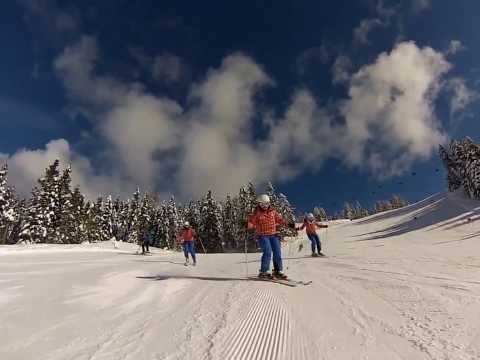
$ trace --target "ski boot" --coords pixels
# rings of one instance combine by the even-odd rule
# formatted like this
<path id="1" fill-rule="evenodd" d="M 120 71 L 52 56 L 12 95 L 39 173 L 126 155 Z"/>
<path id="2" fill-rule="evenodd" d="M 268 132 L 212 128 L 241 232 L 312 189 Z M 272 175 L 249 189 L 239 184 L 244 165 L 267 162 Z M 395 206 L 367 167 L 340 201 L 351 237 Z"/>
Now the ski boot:
<path id="1" fill-rule="evenodd" d="M 316 253 L 312 253 L 311 257 L 312 256 L 313 257 L 317 257 L 320 256 Z"/>
<path id="2" fill-rule="evenodd" d="M 287 275 L 286 275 L 283 273 L 279 271 L 277 271 L 273 273 L 272 276 L 275 279 L 287 280 L 288 279 Z"/>
<path id="3" fill-rule="evenodd" d="M 271 279 L 273 278 L 271 274 L 267 272 L 259 272 L 258 277 L 258 278 L 263 279 Z"/>
<path id="4" fill-rule="evenodd" d="M 184 264 L 186 266 L 188 266 L 189 262 L 189 260 L 187 257 Z"/>
<path id="5" fill-rule="evenodd" d="M 321 252 L 319 252 L 317 256 L 324 257 L 326 257 L 324 256 L 326 255 Z"/>

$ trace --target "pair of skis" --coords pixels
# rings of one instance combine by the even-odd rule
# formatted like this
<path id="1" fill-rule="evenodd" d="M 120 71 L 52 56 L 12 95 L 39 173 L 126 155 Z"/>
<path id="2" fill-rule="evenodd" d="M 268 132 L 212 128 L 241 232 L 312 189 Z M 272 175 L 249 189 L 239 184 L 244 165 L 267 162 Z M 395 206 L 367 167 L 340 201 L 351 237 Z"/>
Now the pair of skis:
<path id="1" fill-rule="evenodd" d="M 312 284 L 311 280 L 306 281 L 287 279 L 266 278 L 260 278 L 256 276 L 252 276 L 247 278 L 250 280 L 271 282 L 288 286 L 293 287 L 300 286 L 304 286 Z"/>

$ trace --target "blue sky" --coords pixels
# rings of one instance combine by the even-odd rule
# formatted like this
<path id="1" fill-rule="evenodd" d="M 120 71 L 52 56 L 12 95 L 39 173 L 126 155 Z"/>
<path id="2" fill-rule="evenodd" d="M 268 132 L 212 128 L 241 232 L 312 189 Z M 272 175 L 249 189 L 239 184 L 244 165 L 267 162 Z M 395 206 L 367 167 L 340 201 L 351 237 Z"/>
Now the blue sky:
<path id="1" fill-rule="evenodd" d="M 479 123 L 475 116 L 478 105 L 480 38 L 475 26 L 480 4 L 472 1 L 387 0 L 335 1 L 261 1 L 223 2 L 93 1 L 18 0 L 2 4 L 0 42 L 3 51 L 0 69 L 0 156 L 9 161 L 11 182 L 25 194 L 42 171 L 55 158 L 73 165 L 74 179 L 89 196 L 109 193 L 127 195 L 139 185 L 141 189 L 159 192 L 164 198 L 172 194 L 183 200 L 203 194 L 209 187 L 222 196 L 250 180 L 260 185 L 269 179 L 303 211 L 320 204 L 330 211 L 338 209 L 345 201 L 358 201 L 367 206 L 394 193 L 413 201 L 445 189 L 444 173 L 435 151 L 441 142 L 467 135 L 478 141 Z"/>

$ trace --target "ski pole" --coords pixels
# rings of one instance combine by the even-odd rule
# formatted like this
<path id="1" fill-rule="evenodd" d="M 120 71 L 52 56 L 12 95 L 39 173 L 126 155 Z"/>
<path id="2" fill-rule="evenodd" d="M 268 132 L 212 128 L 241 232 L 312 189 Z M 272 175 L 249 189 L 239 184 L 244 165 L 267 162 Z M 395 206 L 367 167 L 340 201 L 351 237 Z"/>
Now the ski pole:
<path id="1" fill-rule="evenodd" d="M 246 277 L 248 280 L 248 259 L 247 242 L 247 237 L 248 233 L 246 231 L 244 238 L 244 247 L 245 261 L 245 265 Z"/>
<path id="2" fill-rule="evenodd" d="M 291 252 L 292 247 L 292 243 L 293 242 L 289 241 L 289 255 L 287 259 L 287 270 L 289 269 L 290 259 L 292 255 L 292 250 Z"/>
<path id="3" fill-rule="evenodd" d="M 200 237 L 198 237 L 198 238 L 203 249 L 205 255 L 207 253 L 204 246 L 202 241 Z"/>

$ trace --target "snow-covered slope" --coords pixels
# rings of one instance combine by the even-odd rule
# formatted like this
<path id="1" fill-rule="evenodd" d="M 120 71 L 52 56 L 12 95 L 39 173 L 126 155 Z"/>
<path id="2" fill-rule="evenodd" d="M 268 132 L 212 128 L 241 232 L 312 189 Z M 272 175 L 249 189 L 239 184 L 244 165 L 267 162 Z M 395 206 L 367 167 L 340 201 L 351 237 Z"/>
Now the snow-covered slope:
<path id="1" fill-rule="evenodd" d="M 245 254 L 222 254 L 200 255 L 198 267 L 184 267 L 182 254 L 158 251 L 150 257 L 134 255 L 136 248 L 125 243 L 115 250 L 112 243 L 61 248 L 56 246 L 0 248 L 0 359 L 336 359 L 480 359 L 480 202 L 464 199 L 460 194 L 439 194 L 405 208 L 380 214 L 356 221 L 336 224 L 321 234 L 326 258 L 310 258 L 308 241 L 303 236 L 290 241 L 283 248 L 285 269 L 291 278 L 313 280 L 313 285 L 291 288 L 276 284 L 244 280 L 247 272 L 252 276 L 258 271 L 260 254 L 249 254 L 245 264 Z"/>

